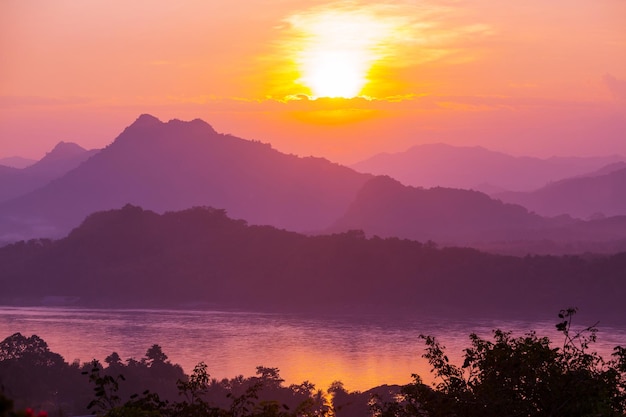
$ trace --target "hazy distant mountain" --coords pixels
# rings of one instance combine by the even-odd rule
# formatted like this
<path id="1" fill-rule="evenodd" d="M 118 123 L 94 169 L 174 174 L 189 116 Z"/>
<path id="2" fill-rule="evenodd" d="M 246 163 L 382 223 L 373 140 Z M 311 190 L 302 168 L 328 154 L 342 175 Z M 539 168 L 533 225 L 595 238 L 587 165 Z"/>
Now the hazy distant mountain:
<path id="1" fill-rule="evenodd" d="M 530 210 L 542 215 L 549 216 L 568 214 L 575 217 L 584 218 L 622 215 L 626 215 L 626 169 L 620 164 L 615 164 L 587 175 L 558 181 L 532 192 L 507 192 L 494 194 L 495 197 L 507 202 L 522 205 Z"/>
<path id="2" fill-rule="evenodd" d="M 161 212 L 205 205 L 224 207 L 230 215 L 257 224 L 267 224 L 298 231 L 318 230 L 326 227 L 342 214 L 353 199 L 357 191 L 370 177 L 320 158 L 301 158 L 280 153 L 268 145 L 218 133 L 206 123 L 198 119 L 188 122 L 174 120 L 164 123 L 149 115 L 142 115 L 116 138 L 114 142 L 74 170 L 53 182 L 29 194 L 0 205 L 0 233 L 6 240 L 22 237 L 61 236 L 77 225 L 89 214 L 95 211 L 121 207 L 128 202 Z"/>
<path id="3" fill-rule="evenodd" d="M 380 176 L 372 179 L 361 189 L 357 197 L 344 216 L 337 221 L 330 230 L 338 232 L 354 229 L 363 230 L 369 235 L 388 237 L 394 236 L 422 241 L 431 240 L 437 243 L 497 248 L 496 242 L 501 242 L 503 247 L 514 242 L 524 242 L 529 251 L 533 252 L 532 248 L 539 249 L 538 242 L 550 241 L 552 246 L 546 247 L 539 252 L 559 253 L 568 246 L 575 252 L 590 250 L 599 242 L 623 242 L 626 238 L 626 217 L 612 218 L 610 227 L 605 226 L 610 220 L 587 222 L 566 217 L 548 218 L 528 212 L 524 207 L 495 200 L 480 192 L 460 189 L 437 188 L 425 189 L 404 186 L 393 178 Z M 579 245 L 583 242 L 594 243 L 590 246 Z M 493 245 L 484 245 L 490 241 Z"/>
<path id="4" fill-rule="evenodd" d="M 0 165 L 9 167 L 21 169 L 34 164 L 36 160 L 16 156 L 12 157 L 8 157 L 0 158 Z"/>
<path id="5" fill-rule="evenodd" d="M 60 142 L 48 153 L 40 160 L 22 169 L 13 168 L 9 169 L 0 169 L 0 202 L 8 200 L 28 193 L 42 186 L 72 170 L 97 152 L 99 150 L 87 150 L 74 143 Z"/>
<path id="6" fill-rule="evenodd" d="M 24 171 L 31 175 L 38 175 L 54 177 L 60 176 L 73 169 L 100 151 L 99 149 L 87 150 L 74 143 L 62 141 L 58 144 L 40 160 L 34 164 L 24 169 Z"/>
<path id="7" fill-rule="evenodd" d="M 404 152 L 391 154 L 383 153 L 353 165 L 357 171 L 371 173 L 377 175 L 388 175 L 407 185 L 427 187 L 446 187 L 472 189 L 487 192 L 510 190 L 515 191 L 529 191 L 540 187 L 549 182 L 585 173 L 619 161 L 626 161 L 625 157 L 617 156 L 577 158 L 573 157 L 555 157 L 544 159 L 529 157 L 514 157 L 503 153 L 491 151 L 481 147 L 460 147 L 443 144 L 427 144 L 413 147 Z"/>
<path id="8" fill-rule="evenodd" d="M 574 178 L 587 177 L 594 177 L 612 173 L 613 172 L 626 168 L 626 162 L 621 161 L 619 162 L 611 163 L 597 170 L 574 177 Z"/>
<path id="9" fill-rule="evenodd" d="M 360 232 L 311 237 L 266 226 L 248 226 L 245 222 L 229 219 L 222 210 L 199 208 L 161 215 L 131 205 L 122 209 L 98 213 L 90 216 L 67 237 L 58 241 L 39 240 L 19 243 L 0 248 L 0 302 L 38 304 L 46 297 L 79 301 L 83 305 L 109 307 L 174 307 L 197 306 L 293 312 L 386 312 L 475 316 L 488 315 L 499 318 L 523 315 L 524 319 L 549 314 L 564 306 L 576 306 L 600 319 L 623 320 L 626 315 L 626 282 L 623 278 L 626 262 L 625 254 L 608 257 L 511 257 L 491 255 L 471 249 L 453 248 L 439 249 L 418 242 L 396 239 L 365 238 Z"/>

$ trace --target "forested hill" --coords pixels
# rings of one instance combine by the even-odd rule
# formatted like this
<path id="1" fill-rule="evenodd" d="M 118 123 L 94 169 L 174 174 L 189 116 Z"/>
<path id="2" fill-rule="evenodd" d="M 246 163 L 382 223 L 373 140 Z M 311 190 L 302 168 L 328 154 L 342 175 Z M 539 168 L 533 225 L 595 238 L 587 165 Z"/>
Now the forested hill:
<path id="1" fill-rule="evenodd" d="M 519 317 L 546 316 L 563 307 L 577 306 L 596 318 L 615 321 L 626 316 L 626 283 L 623 278 L 626 270 L 626 253 L 603 257 L 566 257 L 540 256 L 520 258 L 488 254 L 465 248 L 437 248 L 432 244 L 396 239 L 367 238 L 359 231 L 311 237 L 266 226 L 250 226 L 243 221 L 230 219 L 222 209 L 196 208 L 161 215 L 129 205 L 121 209 L 94 213 L 64 239 L 21 242 L 0 248 L 0 303 L 29 303 L 72 302 L 82 305 L 109 307 L 197 307 L 332 313 L 337 312 L 382 312 L 481 315 Z"/>

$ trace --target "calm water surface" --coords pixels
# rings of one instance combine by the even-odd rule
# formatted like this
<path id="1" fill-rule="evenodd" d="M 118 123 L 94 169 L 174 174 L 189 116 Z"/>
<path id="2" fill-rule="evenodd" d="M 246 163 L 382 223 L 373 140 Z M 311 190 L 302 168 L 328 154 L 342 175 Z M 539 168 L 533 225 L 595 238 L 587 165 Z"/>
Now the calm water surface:
<path id="1" fill-rule="evenodd" d="M 253 375 L 257 366 L 277 367 L 287 383 L 298 383 L 308 380 L 325 389 L 335 380 L 341 380 L 348 390 L 364 390 L 380 384 L 402 384 L 410 382 L 412 373 L 418 373 L 429 382 L 429 366 L 422 357 L 423 344 L 417 337 L 421 334 L 435 335 L 446 346 L 450 357 L 459 360 L 463 348 L 468 346 L 468 333 L 475 332 L 487 338 L 495 327 L 513 331 L 516 336 L 535 329 L 540 336 L 549 336 L 560 343 L 563 339 L 553 330 L 556 321 L 536 322 L 477 320 L 447 320 L 419 317 L 400 317 L 390 318 L 350 316 L 316 318 L 273 314 L 207 311 L 153 310 L 116 310 L 53 308 L 22 308 L 0 307 L 0 340 L 18 331 L 27 336 L 35 334 L 43 338 L 53 352 L 60 353 L 69 363 L 76 359 L 85 362 L 95 358 L 101 361 L 115 350 L 123 358 L 141 358 L 152 344 L 159 344 L 172 362 L 180 364 L 188 374 L 199 361 L 206 362 L 211 376 L 218 378 Z M 594 346 L 606 359 L 616 344 L 626 345 L 626 328 L 600 326 L 599 341 Z"/>

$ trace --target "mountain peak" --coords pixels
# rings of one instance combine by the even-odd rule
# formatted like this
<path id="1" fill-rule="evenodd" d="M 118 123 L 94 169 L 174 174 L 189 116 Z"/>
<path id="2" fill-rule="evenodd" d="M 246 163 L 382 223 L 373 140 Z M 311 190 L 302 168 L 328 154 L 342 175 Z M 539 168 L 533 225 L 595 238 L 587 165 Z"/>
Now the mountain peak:
<path id="1" fill-rule="evenodd" d="M 165 123 L 150 114 L 142 114 L 130 125 L 125 129 L 131 131 L 136 131 L 138 130 L 145 134 L 147 130 L 152 131 L 156 129 L 164 128 L 171 131 L 171 129 L 183 129 L 195 131 L 199 133 L 205 133 L 216 134 L 216 132 L 211 125 L 199 118 L 189 121 L 183 121 L 179 119 L 172 119 Z"/>
<path id="2" fill-rule="evenodd" d="M 217 133 L 211 125 L 202 119 L 197 118 L 190 121 L 183 121 L 179 119 L 172 119 L 167 122 L 167 125 L 173 128 L 183 127 L 194 130 L 200 132 L 208 132 L 212 134 L 216 134 Z"/>
<path id="3" fill-rule="evenodd" d="M 56 154 L 65 155 L 84 153 L 87 150 L 73 142 L 60 141 L 48 154 Z"/>
<path id="4" fill-rule="evenodd" d="M 44 160 L 58 160 L 63 159 L 72 158 L 85 153 L 86 149 L 83 148 L 77 144 L 72 142 L 67 142 L 61 141 L 49 152 L 48 152 L 40 162 Z"/>
<path id="5" fill-rule="evenodd" d="M 157 125 L 163 123 L 157 118 L 149 114 L 141 114 L 131 126 L 133 126 L 144 127 Z"/>
<path id="6" fill-rule="evenodd" d="M 42 175 L 47 178 L 50 174 L 53 177 L 62 175 L 80 164 L 99 150 L 87 150 L 75 143 L 61 141 L 49 152 L 40 160 L 34 164 L 24 169 L 31 174 Z"/>
<path id="7" fill-rule="evenodd" d="M 139 133 L 142 135 L 146 133 L 147 131 L 151 131 L 158 128 L 164 124 L 161 120 L 149 114 L 141 114 L 131 125 L 127 126 L 121 136 L 125 134 L 135 135 L 135 134 Z"/>

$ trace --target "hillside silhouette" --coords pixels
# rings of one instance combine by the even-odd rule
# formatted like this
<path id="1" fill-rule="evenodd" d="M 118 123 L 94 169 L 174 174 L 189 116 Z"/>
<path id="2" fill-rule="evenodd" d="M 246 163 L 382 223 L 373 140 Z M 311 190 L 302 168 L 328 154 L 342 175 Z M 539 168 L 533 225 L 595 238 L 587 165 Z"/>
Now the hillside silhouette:
<path id="1" fill-rule="evenodd" d="M 434 244 L 391 238 L 367 238 L 359 231 L 319 236 L 308 236 L 267 226 L 252 226 L 241 220 L 230 219 L 222 209 L 196 208 L 161 215 L 129 204 L 122 209 L 94 213 L 64 239 L 20 242 L 0 248 L 0 285 L 4 289 L 0 300 L 3 304 L 45 304 L 46 300 L 67 300 L 80 305 L 111 307 L 198 307 L 290 312 L 375 312 L 514 317 L 547 314 L 557 305 L 576 305 L 593 312 L 598 318 L 613 320 L 626 317 L 624 271 L 626 267 L 626 255 L 583 257 L 528 256 L 523 258 L 488 254 L 466 248 L 436 248 Z"/>
<path id="2" fill-rule="evenodd" d="M 613 165 L 597 172 L 584 176 L 566 179 L 552 183 L 532 192 L 507 192 L 495 194 L 496 198 L 515 204 L 519 204 L 539 214 L 547 216 L 554 216 L 562 214 L 566 214 L 579 218 L 597 218 L 608 216 L 626 215 L 626 168 L 614 169 L 622 165 Z"/>
<path id="3" fill-rule="evenodd" d="M 467 243 L 480 240 L 495 240 L 520 238 L 529 231 L 541 229 L 550 226 L 549 220 L 530 213 L 521 206 L 502 203 L 476 191 L 436 187 L 428 189 L 408 187 L 389 177 L 380 176 L 372 179 L 361 189 L 356 199 L 346 213 L 334 226 L 334 230 L 362 229 L 370 234 L 386 237 L 394 236 L 419 240 L 431 240 L 439 242 Z"/>
<path id="4" fill-rule="evenodd" d="M 538 253 L 616 252 L 626 249 L 626 216 L 584 221 L 565 216 L 546 218 L 530 212 L 520 205 L 507 204 L 476 191 L 436 187 L 429 189 L 404 186 L 393 178 L 379 176 L 368 181 L 345 214 L 328 231 L 335 232 L 358 229 L 371 236 L 396 237 L 424 241 L 431 240 L 443 244 L 468 246 L 487 249 L 491 251 L 517 254 Z"/>

